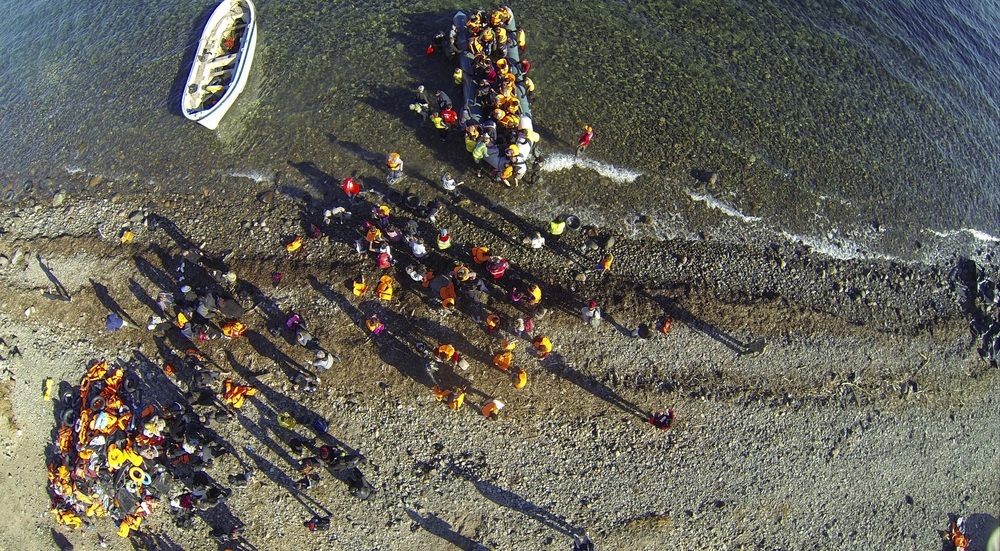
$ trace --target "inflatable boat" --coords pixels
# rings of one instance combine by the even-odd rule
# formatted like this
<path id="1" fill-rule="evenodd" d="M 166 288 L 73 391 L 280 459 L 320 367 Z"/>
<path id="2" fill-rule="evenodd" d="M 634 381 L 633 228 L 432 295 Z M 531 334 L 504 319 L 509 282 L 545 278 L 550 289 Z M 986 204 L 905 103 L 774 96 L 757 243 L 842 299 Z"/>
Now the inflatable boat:
<path id="1" fill-rule="evenodd" d="M 224 0 L 211 15 L 202 34 L 181 99 L 181 109 L 185 117 L 197 122 L 210 129 L 215 129 L 245 87 L 254 55 L 257 40 L 255 7 L 251 0 Z"/>
<path id="2" fill-rule="evenodd" d="M 460 118 L 463 129 L 473 125 L 480 133 L 488 133 L 492 139 L 483 161 L 500 171 L 508 163 L 514 162 L 515 180 L 523 176 L 527 169 L 527 161 L 533 155 L 538 136 L 534 131 L 529 102 L 528 80 L 521 56 L 518 37 L 519 33 L 512 10 L 505 6 L 495 11 L 457 12 L 452 20 L 456 30 L 456 46 L 461 53 L 458 57 L 461 71 L 464 104 Z M 516 117 L 489 101 L 498 97 L 508 105 L 514 104 L 519 108 Z M 518 146 L 519 153 L 513 160 L 507 157 L 506 152 L 511 143 Z M 508 94 L 498 94 L 505 78 L 511 80 L 512 88 Z M 504 113 L 503 121 L 495 120 L 498 113 Z M 487 47 L 483 45 L 486 35 L 490 37 Z M 506 39 L 501 42 L 500 32 L 506 33 Z"/>

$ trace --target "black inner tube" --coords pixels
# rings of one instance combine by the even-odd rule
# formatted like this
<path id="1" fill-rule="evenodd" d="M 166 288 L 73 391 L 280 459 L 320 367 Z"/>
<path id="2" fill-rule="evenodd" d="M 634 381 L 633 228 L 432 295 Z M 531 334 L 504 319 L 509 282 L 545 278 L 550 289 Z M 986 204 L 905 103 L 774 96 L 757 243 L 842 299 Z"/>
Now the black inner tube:
<path id="1" fill-rule="evenodd" d="M 98 395 L 91 398 L 89 405 L 92 411 L 97 412 L 102 411 L 106 405 L 106 401 L 103 396 Z"/>

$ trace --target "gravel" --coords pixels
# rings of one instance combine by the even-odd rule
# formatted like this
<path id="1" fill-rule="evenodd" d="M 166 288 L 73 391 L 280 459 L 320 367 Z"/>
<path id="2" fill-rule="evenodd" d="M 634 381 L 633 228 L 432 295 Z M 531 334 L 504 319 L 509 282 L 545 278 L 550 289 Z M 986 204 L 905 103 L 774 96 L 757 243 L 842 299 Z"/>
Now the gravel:
<path id="1" fill-rule="evenodd" d="M 353 206 L 354 217 L 290 256 L 282 246 L 337 201 L 334 193 L 295 193 L 307 187 L 289 175 L 278 189 L 258 189 L 238 197 L 189 196 L 154 199 L 108 186 L 105 196 L 61 196 L 0 214 L 0 252 L 11 261 L 0 269 L 0 371 L 4 381 L 0 425 L 0 482 L 13 514 L 0 519 L 0 549 L 48 548 L 51 542 L 44 454 L 55 427 L 53 404 L 40 399 L 46 377 L 77 383 L 91 359 L 122 359 L 148 377 L 150 397 L 171 395 L 162 378 L 163 350 L 183 345 L 142 330 L 104 331 L 105 307 L 94 288 L 97 283 L 142 326 L 152 313 L 150 296 L 172 287 L 180 252 L 197 246 L 258 290 L 259 308 L 245 317 L 252 337 L 204 342 L 202 352 L 245 379 L 250 367 L 272 372 L 250 381 L 261 390 L 237 419 L 216 429 L 258 471 L 254 480 L 187 530 L 175 527 L 162 509 L 144 525 L 148 538 L 186 549 L 210 548 L 209 526 L 244 525 L 246 540 L 260 549 L 570 549 L 573 534 L 589 530 L 600 549 L 856 549 L 873 545 L 889 549 L 935 549 L 950 513 L 969 516 L 974 543 L 984 540 L 999 504 L 996 453 L 1000 447 L 998 370 L 982 363 L 974 349 L 957 257 L 939 265 L 828 259 L 800 244 L 742 245 L 709 239 L 656 241 L 596 228 L 599 243 L 615 236 L 615 261 L 608 275 L 593 272 L 602 251 L 585 250 L 586 232 L 567 233 L 536 252 L 521 242 L 548 221 L 477 204 L 491 189 L 482 181 L 467 185 L 472 202 L 447 205 L 435 227 L 447 227 L 458 242 L 448 253 L 468 264 L 470 244 L 491 246 L 512 262 L 506 281 L 538 281 L 549 312 L 536 326 L 556 344 L 554 356 L 539 362 L 521 340 L 514 361 L 528 371 L 530 384 L 519 392 L 488 360 L 499 339 L 473 323 L 468 314 L 442 315 L 428 303 L 425 290 L 401 273 L 409 255 L 399 246 L 396 295 L 390 305 L 352 296 L 346 284 L 361 268 L 374 277 L 374 264 L 353 252 L 352 243 L 372 203 Z M 368 458 L 363 469 L 378 492 L 369 502 L 358 501 L 328 473 L 304 498 L 285 488 L 300 466 L 285 444 L 293 435 L 275 421 L 281 411 L 329 420 L 329 437 Z M 341 357 L 313 395 L 294 394 L 274 360 L 304 364 L 310 353 L 268 333 L 268 323 L 293 309 L 305 316 L 315 337 Z M 438 375 L 470 385 L 465 407 L 455 412 L 434 401 L 430 380 L 411 344 L 452 342 L 473 366 L 466 372 Z M 101 533 L 111 549 L 132 549 L 100 518 L 94 531 L 61 532 L 80 549 L 94 549 Z M 674 317 L 672 332 L 644 341 L 627 336 L 636 326 L 666 314 Z M 593 297 L 601 305 L 607 321 L 595 330 L 579 320 L 580 307 Z M 641 417 L 670 406 L 677 414 L 672 431 L 657 431 Z M 487 396 L 507 403 L 496 423 L 484 419 L 477 410 Z M 361 322 L 378 311 L 390 333 L 370 340 Z M 209 472 L 219 481 L 240 470 L 237 459 L 225 456 Z M 301 524 L 316 513 L 331 515 L 330 531 L 310 533 Z M 493 298 L 490 306 L 508 319 L 517 315 L 508 301 Z M 456 262 L 433 252 L 429 266 L 444 270 Z M 73 300 L 53 300 L 56 279 Z M 127 227 L 136 235 L 127 245 L 117 239 Z M 273 272 L 284 273 L 280 287 L 270 284 Z M 427 220 L 420 221 L 423 235 L 434 235 Z"/>

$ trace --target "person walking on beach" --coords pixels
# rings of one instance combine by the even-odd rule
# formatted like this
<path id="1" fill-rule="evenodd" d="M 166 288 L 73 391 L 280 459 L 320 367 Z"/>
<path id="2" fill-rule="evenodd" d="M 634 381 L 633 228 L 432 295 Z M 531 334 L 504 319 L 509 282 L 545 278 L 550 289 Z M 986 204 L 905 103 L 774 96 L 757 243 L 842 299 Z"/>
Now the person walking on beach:
<path id="1" fill-rule="evenodd" d="M 588 125 L 584 125 L 584 132 L 579 139 L 576 154 L 578 156 L 582 155 L 591 142 L 594 136 L 594 131 L 592 127 Z"/>
<path id="2" fill-rule="evenodd" d="M 316 361 L 307 361 L 306 363 L 314 367 L 319 371 L 327 370 L 331 368 L 336 357 L 323 348 L 319 348 L 315 351 Z"/>
<path id="3" fill-rule="evenodd" d="M 662 412 L 656 412 L 651 415 L 649 422 L 655 427 L 662 430 L 670 430 L 674 417 L 674 413 L 672 409 L 669 408 Z"/>
<path id="4" fill-rule="evenodd" d="M 532 345 L 540 359 L 544 359 L 549 356 L 553 348 L 551 341 L 546 336 L 540 335 L 533 339 Z"/>
<path id="5" fill-rule="evenodd" d="M 481 412 L 483 416 L 492 421 L 496 421 L 498 418 L 498 412 L 506 405 L 498 399 L 490 399 L 485 402 L 481 408 Z"/>
<path id="6" fill-rule="evenodd" d="M 417 104 L 421 106 L 425 113 L 428 111 L 432 102 L 432 98 L 431 94 L 426 91 L 424 85 L 419 85 L 416 90 L 414 99 Z"/>
<path id="7" fill-rule="evenodd" d="M 440 111 L 446 109 L 451 110 L 453 106 L 451 98 L 442 90 L 438 90 L 435 95 L 436 95 Z"/>
<path id="8" fill-rule="evenodd" d="M 391 152 L 387 158 L 386 165 L 389 171 L 387 182 L 391 184 L 396 182 L 402 178 L 403 174 L 403 162 L 398 152 Z"/>
<path id="9" fill-rule="evenodd" d="M 435 128 L 438 132 L 441 141 L 446 141 L 448 133 L 449 127 L 442 117 L 440 112 L 434 111 L 431 115 L 430 119 Z"/>
<path id="10" fill-rule="evenodd" d="M 601 310 L 597 305 L 596 301 L 592 300 L 582 309 L 582 317 L 584 322 L 592 327 L 597 328 L 600 324 L 602 315 Z"/>
<path id="11" fill-rule="evenodd" d="M 481 134 L 478 138 L 472 152 L 473 157 L 477 170 L 477 178 L 482 178 L 482 160 L 488 156 L 488 148 L 489 136 L 486 134 Z"/>
<path id="12" fill-rule="evenodd" d="M 457 191 L 457 187 L 464 184 L 464 181 L 460 182 L 456 182 L 451 173 L 447 171 L 441 178 L 442 187 L 447 194 L 456 196 L 457 197 L 459 196 L 459 192 Z"/>

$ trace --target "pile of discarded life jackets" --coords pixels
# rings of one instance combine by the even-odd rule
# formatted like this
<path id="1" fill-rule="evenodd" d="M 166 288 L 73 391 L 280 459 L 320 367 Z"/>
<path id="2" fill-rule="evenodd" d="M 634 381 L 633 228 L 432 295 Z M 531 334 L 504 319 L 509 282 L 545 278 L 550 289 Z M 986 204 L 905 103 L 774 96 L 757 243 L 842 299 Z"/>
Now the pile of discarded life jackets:
<path id="1" fill-rule="evenodd" d="M 145 517 L 151 514 L 160 496 L 170 490 L 171 476 L 163 466 L 151 462 L 159 453 L 165 437 L 159 433 L 166 425 L 155 414 L 152 405 L 140 411 L 141 393 L 137 375 L 120 367 L 110 367 L 106 361 L 99 361 L 90 366 L 78 389 L 64 392 L 56 409 L 61 422 L 56 432 L 55 448 L 51 453 L 48 467 L 52 504 L 51 510 L 59 523 L 74 528 L 91 524 L 91 518 L 110 517 L 118 526 L 118 534 L 123 537 L 139 527 Z"/>

